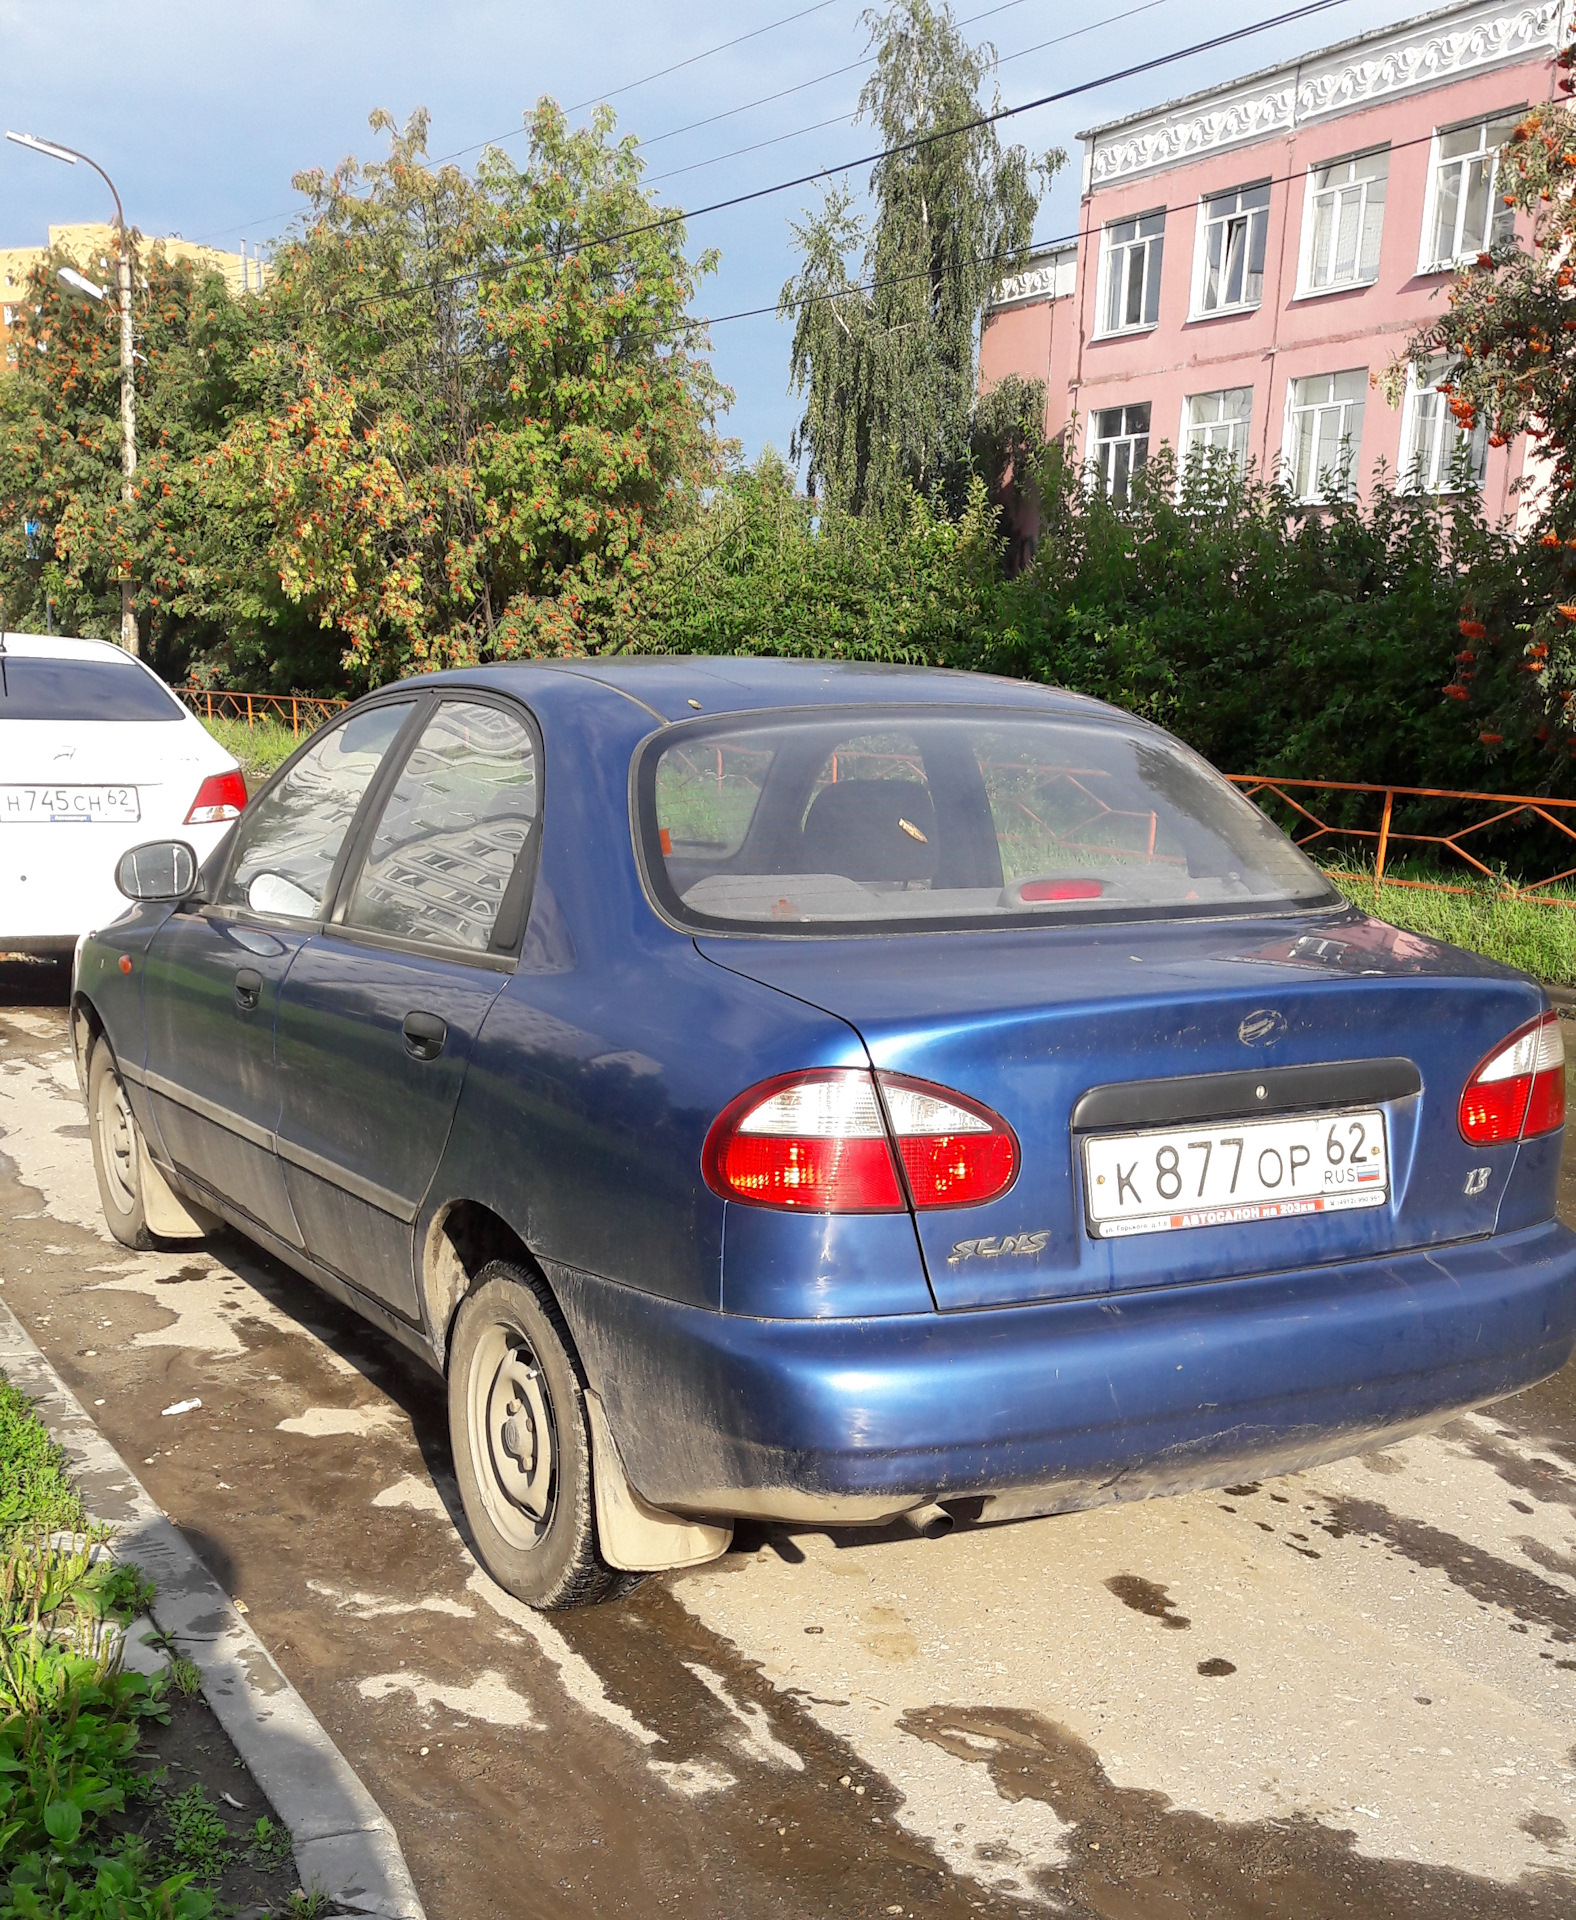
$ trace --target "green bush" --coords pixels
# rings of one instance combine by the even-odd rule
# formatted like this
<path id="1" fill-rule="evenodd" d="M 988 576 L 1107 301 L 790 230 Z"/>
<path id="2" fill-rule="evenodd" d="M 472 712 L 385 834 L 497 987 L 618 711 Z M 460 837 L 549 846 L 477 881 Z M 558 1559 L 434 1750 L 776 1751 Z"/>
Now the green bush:
<path id="1" fill-rule="evenodd" d="M 78 1530 L 83 1524 L 83 1512 L 79 1496 L 64 1472 L 64 1456 L 34 1416 L 31 1402 L 0 1373 L 0 1547 L 15 1530 Z"/>

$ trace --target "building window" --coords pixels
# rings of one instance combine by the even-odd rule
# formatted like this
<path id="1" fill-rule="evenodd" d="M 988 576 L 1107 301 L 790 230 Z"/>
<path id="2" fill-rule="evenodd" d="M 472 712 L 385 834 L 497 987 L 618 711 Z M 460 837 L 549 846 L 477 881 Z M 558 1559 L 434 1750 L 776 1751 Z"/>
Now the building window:
<path id="1" fill-rule="evenodd" d="M 1129 496 L 1131 477 L 1147 464 L 1151 416 L 1150 403 L 1098 410 L 1094 416 L 1094 455 L 1099 483 L 1106 494 L 1116 503 L 1125 503 Z"/>
<path id="2" fill-rule="evenodd" d="M 1503 204 L 1498 183 L 1499 151 L 1526 111 L 1521 107 L 1487 120 L 1438 133 L 1421 265 L 1424 270 L 1444 268 L 1513 237 L 1515 210 Z"/>
<path id="3" fill-rule="evenodd" d="M 1377 278 L 1388 173 L 1389 149 L 1382 149 L 1310 169 L 1306 216 L 1302 292 L 1316 292 L 1371 283 Z"/>
<path id="4" fill-rule="evenodd" d="M 1411 369 L 1403 409 L 1400 488 L 1405 491 L 1438 494 L 1480 489 L 1483 483 L 1488 431 L 1481 419 L 1469 433 L 1458 425 L 1437 385 L 1446 377 L 1447 362 L 1441 359 L 1430 364 L 1423 380 Z"/>
<path id="5" fill-rule="evenodd" d="M 1288 390 L 1287 479 L 1297 502 L 1316 503 L 1337 492 L 1349 498 L 1354 494 L 1368 379 L 1366 368 L 1293 380 Z"/>
<path id="6" fill-rule="evenodd" d="M 1254 389 L 1247 387 L 1189 396 L 1184 405 L 1182 448 L 1184 465 L 1209 458 L 1226 456 L 1237 473 L 1246 469 Z"/>
<path id="7" fill-rule="evenodd" d="M 1157 325 L 1165 216 L 1163 209 L 1133 219 L 1111 223 L 1105 227 L 1105 285 L 1101 332 L 1108 334 L 1153 327 Z"/>
<path id="8" fill-rule="evenodd" d="M 1199 315 L 1258 307 L 1262 299 L 1270 191 L 1268 182 L 1203 200 L 1201 211 L 1194 312 Z"/>

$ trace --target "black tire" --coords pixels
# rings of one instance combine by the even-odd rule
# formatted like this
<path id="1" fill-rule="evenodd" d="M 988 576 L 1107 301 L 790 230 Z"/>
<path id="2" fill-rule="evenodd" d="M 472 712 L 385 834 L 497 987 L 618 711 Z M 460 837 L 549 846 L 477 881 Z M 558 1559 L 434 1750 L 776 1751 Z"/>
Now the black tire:
<path id="1" fill-rule="evenodd" d="M 484 1267 L 456 1315 L 449 1353 L 448 1404 L 453 1458 L 464 1510 L 480 1558 L 490 1574 L 519 1599 L 545 1612 L 593 1604 L 627 1590 L 632 1582 L 602 1559 L 597 1546 L 591 1442 L 584 1400 L 584 1382 L 571 1338 L 555 1301 L 539 1280 L 514 1263 L 496 1260 Z"/>
<path id="2" fill-rule="evenodd" d="M 89 1063 L 88 1086 L 89 1129 L 96 1178 L 104 1219 L 116 1241 L 139 1252 L 154 1249 L 155 1241 L 147 1227 L 141 1187 L 141 1161 L 146 1149 L 109 1045 L 102 1039 L 95 1041 Z"/>

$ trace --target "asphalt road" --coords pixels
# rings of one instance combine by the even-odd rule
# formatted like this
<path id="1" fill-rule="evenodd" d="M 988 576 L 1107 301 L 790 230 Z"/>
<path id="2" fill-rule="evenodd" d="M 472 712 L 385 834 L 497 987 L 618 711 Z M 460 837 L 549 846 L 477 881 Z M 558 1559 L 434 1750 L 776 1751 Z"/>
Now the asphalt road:
<path id="1" fill-rule="evenodd" d="M 715 1566 L 652 1581 L 620 1605 L 547 1621 L 512 1600 L 477 1568 L 458 1526 L 440 1383 L 352 1316 L 233 1236 L 174 1253 L 128 1255 L 102 1229 L 57 974 L 0 965 L 0 1280 L 6 1300 L 231 1593 L 395 1822 L 432 1920 L 673 1913 L 701 1920 L 1054 1912 L 1112 1920 L 1567 1919 L 1576 1908 L 1576 1372 L 1382 1453 L 1263 1484 L 929 1540 L 756 1528 Z M 1576 1163 L 1568 1160 L 1564 1213 L 1576 1223 Z"/>

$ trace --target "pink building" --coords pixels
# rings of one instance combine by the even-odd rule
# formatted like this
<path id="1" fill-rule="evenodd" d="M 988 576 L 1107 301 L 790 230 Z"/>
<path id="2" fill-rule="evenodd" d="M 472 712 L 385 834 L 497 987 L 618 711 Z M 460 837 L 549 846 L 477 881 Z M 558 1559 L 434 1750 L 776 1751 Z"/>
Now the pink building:
<path id="1" fill-rule="evenodd" d="M 1569 0 L 1476 0 L 1437 11 L 1085 133 L 1082 214 L 1077 242 L 1042 253 L 1002 285 L 981 337 L 982 386 L 1013 372 L 1046 381 L 1048 434 L 1065 434 L 1111 492 L 1123 494 L 1129 474 L 1165 441 L 1184 458 L 1205 447 L 1286 475 L 1301 500 L 1321 498 L 1344 471 L 1366 493 L 1381 463 L 1391 482 L 1445 492 L 1475 479 L 1493 517 L 1515 514 L 1523 445 L 1498 450 L 1458 431 L 1430 380 L 1410 382 L 1401 406 L 1391 408 L 1374 383 L 1420 325 L 1441 312 L 1454 268 L 1514 229 L 1497 185 L 1498 151 L 1524 109 L 1555 96 L 1554 55 L 1569 36 Z"/>

